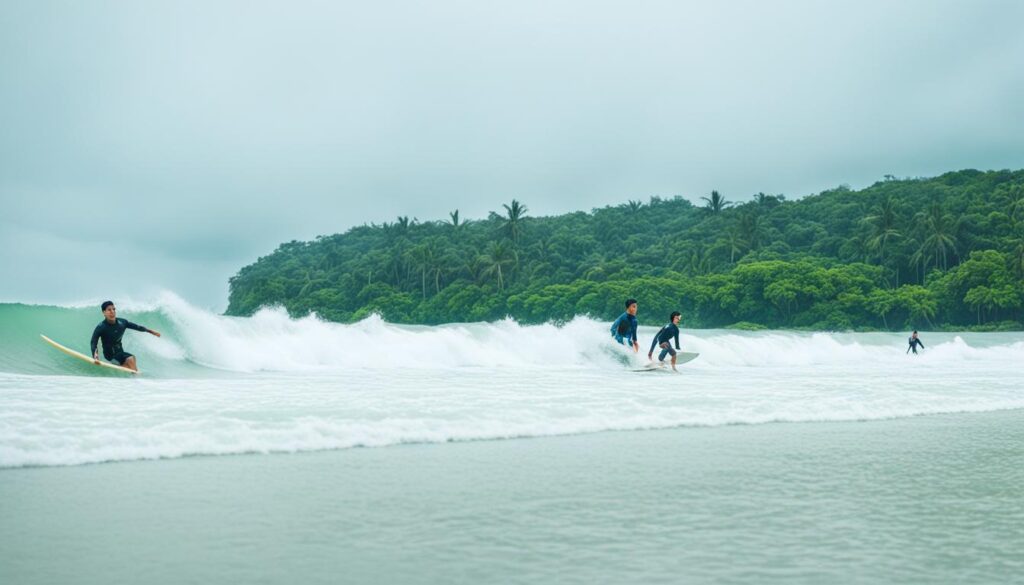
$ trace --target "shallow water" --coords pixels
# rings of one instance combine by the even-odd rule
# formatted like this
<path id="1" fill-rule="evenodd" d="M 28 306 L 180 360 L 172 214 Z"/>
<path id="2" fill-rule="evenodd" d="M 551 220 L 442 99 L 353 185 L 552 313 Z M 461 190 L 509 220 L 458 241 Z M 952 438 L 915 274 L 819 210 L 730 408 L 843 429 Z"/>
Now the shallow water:
<path id="1" fill-rule="evenodd" d="M 172 460 L 0 471 L 0 581 L 7 583 L 240 583 L 1020 583 L 1024 542 L 1024 410 L 978 414 L 943 415 L 860 423 L 770 424 L 599 434 L 526 440 L 419 445 L 272 456 L 192 457 Z"/>

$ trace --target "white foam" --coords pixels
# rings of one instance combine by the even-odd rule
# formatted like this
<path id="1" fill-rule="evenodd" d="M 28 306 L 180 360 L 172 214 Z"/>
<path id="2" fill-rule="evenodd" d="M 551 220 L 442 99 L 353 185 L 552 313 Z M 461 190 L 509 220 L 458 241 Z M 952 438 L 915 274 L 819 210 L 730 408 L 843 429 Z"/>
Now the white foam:
<path id="1" fill-rule="evenodd" d="M 492 323 L 455 324 L 432 327 L 393 325 L 375 315 L 355 324 L 328 323 L 313 316 L 292 320 L 282 308 L 266 308 L 247 318 L 225 317 L 194 307 L 171 293 L 164 293 L 154 307 L 176 326 L 174 331 L 159 342 L 144 338 L 146 349 L 161 353 L 161 345 L 168 357 L 183 356 L 206 366 L 235 371 L 300 371 L 309 369 L 393 367 L 396 363 L 415 368 L 556 366 L 571 364 L 599 367 L 618 363 L 607 358 L 619 349 L 611 341 L 606 323 L 580 316 L 563 325 L 521 325 L 510 319 Z M 684 350 L 702 353 L 694 367 L 824 365 L 902 363 L 915 358 L 919 364 L 985 360 L 1024 360 L 1024 341 L 1016 340 L 983 348 L 971 347 L 961 336 L 923 335 L 929 347 L 918 356 L 906 356 L 905 334 L 848 334 L 771 332 L 687 331 L 680 337 Z M 655 327 L 640 327 L 641 360 L 645 359 Z"/>
<path id="2" fill-rule="evenodd" d="M 524 326 L 512 321 L 427 327 L 390 325 L 376 316 L 351 325 L 324 322 L 314 317 L 291 319 L 282 309 L 266 309 L 249 318 L 224 317 L 196 308 L 170 293 L 153 303 L 165 337 L 133 336 L 148 364 L 190 360 L 229 372 L 178 380 L 148 375 L 138 379 L 0 374 L 0 467 L 73 464 L 217 454 L 288 452 L 413 443 L 532 437 L 606 431 L 782 422 L 874 420 L 932 414 L 1024 408 L 1024 334 L 922 334 L 927 349 L 919 356 L 906 355 L 906 335 L 711 331 L 683 330 L 682 348 L 702 354 L 680 374 L 630 372 L 626 360 L 644 361 L 654 327 L 642 327 L 640 355 L 611 342 L 607 323 L 581 317 L 563 325 Z"/>

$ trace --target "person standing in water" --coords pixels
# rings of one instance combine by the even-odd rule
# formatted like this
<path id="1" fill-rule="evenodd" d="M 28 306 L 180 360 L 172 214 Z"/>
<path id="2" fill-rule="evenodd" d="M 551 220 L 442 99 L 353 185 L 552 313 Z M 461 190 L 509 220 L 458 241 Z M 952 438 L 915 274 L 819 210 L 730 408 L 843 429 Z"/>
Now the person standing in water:
<path id="1" fill-rule="evenodd" d="M 639 352 L 639 347 L 637 336 L 638 321 L 636 317 L 637 309 L 637 301 L 631 298 L 625 301 L 626 311 L 615 320 L 611 327 L 611 335 L 620 344 L 633 347 L 634 352 Z"/>
<path id="2" fill-rule="evenodd" d="M 917 352 L 917 345 L 922 349 L 926 348 L 918 337 L 918 331 L 913 331 L 911 336 L 908 340 L 909 346 L 907 352 L 909 354 L 911 350 L 916 356 Z"/>
<path id="3" fill-rule="evenodd" d="M 669 323 L 660 329 L 653 339 L 648 356 L 649 359 L 653 359 L 653 353 L 656 346 L 662 349 L 659 355 L 659 367 L 663 367 L 666 355 L 671 354 L 671 365 L 673 370 L 678 371 L 676 368 L 677 351 L 681 349 L 679 343 L 679 331 L 678 324 L 680 319 L 681 313 L 677 311 L 671 313 Z M 674 339 L 675 349 L 669 342 Z"/>
<path id="4" fill-rule="evenodd" d="M 102 340 L 104 357 L 109 361 L 137 372 L 136 358 L 131 354 L 125 352 L 122 346 L 122 337 L 127 329 L 132 329 L 138 331 L 147 332 L 158 337 L 162 335 L 158 332 L 116 317 L 116 308 L 112 301 L 106 301 L 100 306 L 105 318 L 96 327 L 92 335 L 90 345 L 94 362 L 99 365 L 98 341 Z"/>

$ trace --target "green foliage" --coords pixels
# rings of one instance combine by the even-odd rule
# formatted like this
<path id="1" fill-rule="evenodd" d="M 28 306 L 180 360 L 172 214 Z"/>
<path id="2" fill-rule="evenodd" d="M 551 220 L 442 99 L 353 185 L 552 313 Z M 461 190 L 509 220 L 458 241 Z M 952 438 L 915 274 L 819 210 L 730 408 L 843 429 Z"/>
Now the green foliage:
<path id="1" fill-rule="evenodd" d="M 228 315 L 249 315 L 263 306 L 280 305 L 296 316 L 315 313 L 328 320 L 351 322 L 375 313 L 392 322 L 428 324 L 499 319 L 509 316 L 526 323 L 568 320 L 579 314 L 609 320 L 621 313 L 623 298 L 638 298 L 642 323 L 658 323 L 679 309 L 687 327 L 885 329 L 960 327 L 1011 329 L 1024 321 L 1024 171 L 960 171 L 929 179 L 886 180 L 857 192 L 843 186 L 792 202 L 781 195 L 755 194 L 750 201 L 736 204 L 714 190 L 699 208 L 681 197 L 659 198 L 551 217 L 528 217 L 527 206 L 514 199 L 483 220 L 467 220 L 455 209 L 444 222 L 399 218 L 393 223 L 361 226 L 310 242 L 288 242 L 231 278 Z"/>

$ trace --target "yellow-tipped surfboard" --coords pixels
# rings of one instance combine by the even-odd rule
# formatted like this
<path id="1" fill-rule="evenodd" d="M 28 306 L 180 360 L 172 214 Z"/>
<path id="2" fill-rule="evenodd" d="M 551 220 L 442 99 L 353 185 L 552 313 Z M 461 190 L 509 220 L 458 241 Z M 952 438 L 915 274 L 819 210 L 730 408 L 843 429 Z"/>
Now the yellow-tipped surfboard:
<path id="1" fill-rule="evenodd" d="M 77 351 L 73 350 L 58 343 L 44 335 L 40 334 L 41 338 L 46 342 L 55 348 L 66 354 L 86 362 L 90 364 L 131 374 L 139 373 L 128 368 L 109 363 L 101 360 L 98 364 L 90 357 Z"/>

